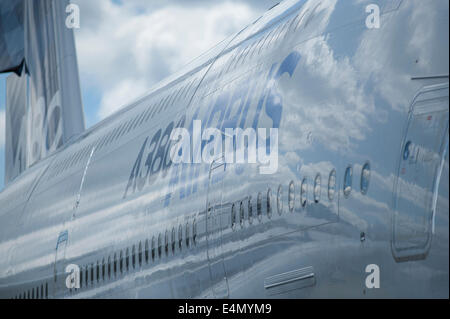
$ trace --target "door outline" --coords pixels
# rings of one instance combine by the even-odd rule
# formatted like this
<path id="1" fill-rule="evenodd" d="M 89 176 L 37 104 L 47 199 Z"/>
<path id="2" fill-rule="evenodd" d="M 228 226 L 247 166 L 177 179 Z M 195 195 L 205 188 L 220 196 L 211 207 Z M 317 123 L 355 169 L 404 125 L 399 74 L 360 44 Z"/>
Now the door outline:
<path id="1" fill-rule="evenodd" d="M 391 225 L 391 251 L 396 262 L 425 259 L 427 257 L 431 244 L 434 231 L 434 220 L 439 183 L 445 156 L 448 149 L 448 132 L 449 128 L 448 115 L 448 82 L 435 85 L 427 86 L 423 88 L 415 95 L 408 114 L 408 119 L 403 132 L 401 146 L 398 158 L 398 162 L 393 191 L 393 197 Z M 410 129 L 415 122 L 416 118 L 433 113 L 446 113 L 447 122 L 442 125 L 443 129 L 441 133 L 438 149 L 439 160 L 437 166 L 435 167 L 431 183 L 432 191 L 429 199 L 430 205 L 425 207 L 422 212 L 426 222 L 423 226 L 426 230 L 426 240 L 420 245 L 411 245 L 402 247 L 402 240 L 398 228 L 404 226 L 399 222 L 401 214 L 398 209 L 402 189 L 399 190 L 400 175 L 405 174 L 406 168 L 404 162 L 409 161 L 413 163 L 419 162 L 419 154 L 422 150 L 418 149 L 413 151 L 412 157 L 409 152 L 410 138 Z M 441 104 L 447 102 L 447 107 L 437 106 L 439 102 L 432 103 L 427 101 L 441 101 Z M 427 94 L 432 96 L 428 98 Z"/>
<path id="2" fill-rule="evenodd" d="M 208 179 L 208 188 L 206 202 L 206 230 L 207 254 L 208 264 L 213 296 L 217 298 L 229 298 L 229 290 L 222 250 L 222 229 L 224 225 L 222 225 L 223 203 L 223 185 L 226 174 L 226 165 L 223 153 L 222 155 L 212 161 L 210 165 Z"/>
<path id="3" fill-rule="evenodd" d="M 65 271 L 64 267 L 65 257 L 68 240 L 68 230 L 64 230 L 59 233 L 55 249 L 54 273 L 54 296 L 56 296 L 58 292 L 58 288 L 61 287 L 62 289 L 62 293 L 64 296 L 65 288 L 65 280 L 63 280 L 64 275 Z"/>

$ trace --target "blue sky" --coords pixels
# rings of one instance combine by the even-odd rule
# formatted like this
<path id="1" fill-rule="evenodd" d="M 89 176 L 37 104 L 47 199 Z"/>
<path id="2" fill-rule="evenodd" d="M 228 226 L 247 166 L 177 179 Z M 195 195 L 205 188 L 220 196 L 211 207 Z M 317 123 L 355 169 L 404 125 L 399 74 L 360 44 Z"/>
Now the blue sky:
<path id="1" fill-rule="evenodd" d="M 116 111 L 129 102 L 145 93 L 156 83 L 169 75 L 225 38 L 235 33 L 253 21 L 278 1 L 272 0 L 126 0 L 71 0 L 80 7 L 80 29 L 75 30 L 75 34 L 84 112 L 87 128 Z M 4 185 L 5 86 L 6 74 L 0 74 L 0 191 Z"/>

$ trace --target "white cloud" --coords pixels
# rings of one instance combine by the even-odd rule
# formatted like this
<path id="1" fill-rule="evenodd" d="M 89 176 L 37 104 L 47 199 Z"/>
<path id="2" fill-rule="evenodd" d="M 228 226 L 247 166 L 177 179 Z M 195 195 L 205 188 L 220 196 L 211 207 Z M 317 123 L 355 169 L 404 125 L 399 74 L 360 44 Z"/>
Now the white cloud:
<path id="1" fill-rule="evenodd" d="M 138 1 L 124 1 L 123 5 L 117 5 L 109 1 L 92 1 L 80 0 L 81 28 L 76 31 L 78 58 L 82 82 L 101 91 L 101 100 L 98 115 L 99 119 L 104 118 L 150 89 L 152 85 L 179 69 L 188 62 L 216 44 L 223 39 L 243 28 L 261 13 L 244 3 L 221 2 L 200 6 L 188 7 L 173 3 L 157 8 L 146 8 Z"/>
<path id="2" fill-rule="evenodd" d="M 0 149 L 4 148 L 5 138 L 5 111 L 0 111 Z"/>

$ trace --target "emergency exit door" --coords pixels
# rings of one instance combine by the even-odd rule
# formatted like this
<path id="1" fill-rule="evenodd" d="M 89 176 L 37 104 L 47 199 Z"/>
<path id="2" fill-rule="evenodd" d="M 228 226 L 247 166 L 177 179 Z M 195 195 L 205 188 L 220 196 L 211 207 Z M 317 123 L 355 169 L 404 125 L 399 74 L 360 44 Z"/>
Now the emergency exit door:
<path id="1" fill-rule="evenodd" d="M 431 244 L 434 230 L 434 221 L 439 183 L 445 156 L 448 149 L 449 106 L 448 83 L 426 87 L 415 98 L 409 113 L 408 123 L 405 131 L 399 157 L 399 164 L 394 189 L 394 209 L 391 246 L 395 261 L 403 261 L 426 258 Z"/>

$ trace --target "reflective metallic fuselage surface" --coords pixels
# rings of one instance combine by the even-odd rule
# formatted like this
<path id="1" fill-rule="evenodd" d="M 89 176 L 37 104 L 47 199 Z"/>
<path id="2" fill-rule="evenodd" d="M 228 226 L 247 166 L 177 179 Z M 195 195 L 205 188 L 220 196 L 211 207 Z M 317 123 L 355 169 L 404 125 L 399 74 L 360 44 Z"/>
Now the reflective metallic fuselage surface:
<path id="1" fill-rule="evenodd" d="M 282 2 L 253 23 L 153 88 L 148 94 L 81 134 L 76 140 L 31 167 L 0 193 L 0 298 L 324 298 L 403 298 L 430 297 L 449 298 L 448 84 L 449 57 L 448 26 L 448 0 L 421 1 L 417 0 L 357 1 L 314 0 Z M 278 170 L 273 174 L 260 174 L 260 164 L 171 163 L 168 153 L 172 128 L 184 127 L 192 133 L 194 120 L 201 120 L 203 128 L 278 128 Z M 379 27 L 368 27 L 366 7 L 374 2 L 380 9 Z M 67 266 L 79 266 L 80 288 L 67 288 Z"/>

